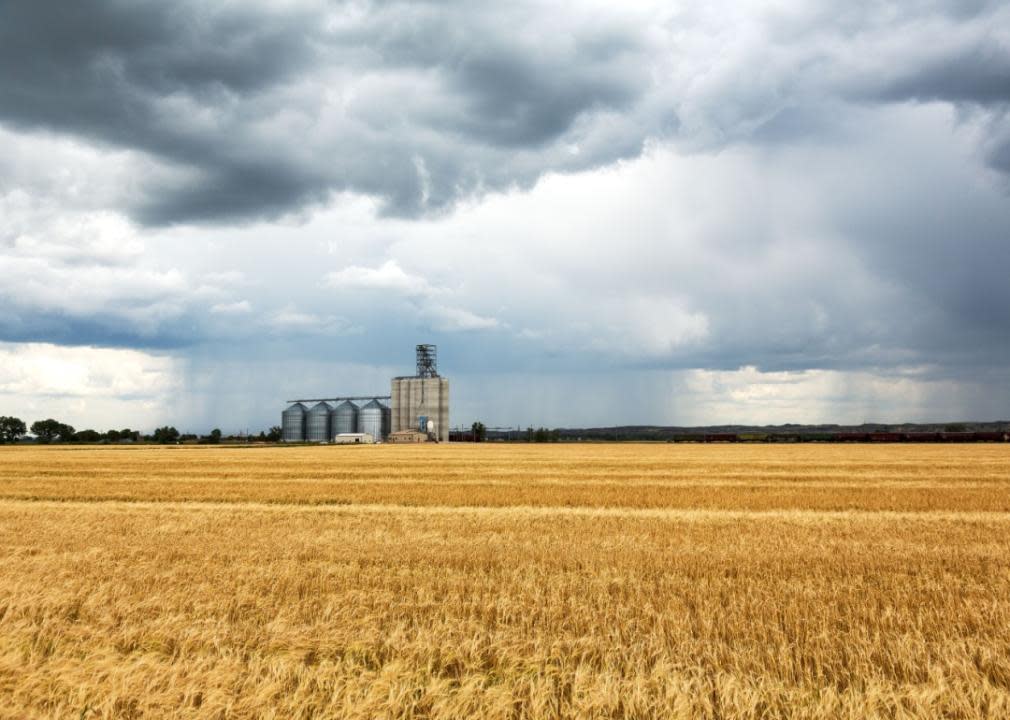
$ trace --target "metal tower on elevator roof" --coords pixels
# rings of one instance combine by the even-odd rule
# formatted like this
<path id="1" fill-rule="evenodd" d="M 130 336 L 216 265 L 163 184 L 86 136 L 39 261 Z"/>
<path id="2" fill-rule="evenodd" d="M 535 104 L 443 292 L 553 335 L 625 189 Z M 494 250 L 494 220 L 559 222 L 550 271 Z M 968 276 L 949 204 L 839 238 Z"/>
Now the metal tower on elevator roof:
<path id="1" fill-rule="evenodd" d="M 439 377 L 437 370 L 437 347 L 432 344 L 418 344 L 416 347 L 416 377 L 425 378 Z"/>

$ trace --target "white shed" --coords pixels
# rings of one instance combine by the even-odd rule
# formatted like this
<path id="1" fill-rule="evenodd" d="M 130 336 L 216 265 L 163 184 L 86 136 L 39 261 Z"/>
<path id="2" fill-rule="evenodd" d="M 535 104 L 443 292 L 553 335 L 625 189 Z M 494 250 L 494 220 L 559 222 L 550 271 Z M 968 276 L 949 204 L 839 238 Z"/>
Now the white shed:
<path id="1" fill-rule="evenodd" d="M 334 436 L 333 441 L 336 444 L 371 444 L 375 442 L 373 435 L 368 433 L 339 433 Z"/>

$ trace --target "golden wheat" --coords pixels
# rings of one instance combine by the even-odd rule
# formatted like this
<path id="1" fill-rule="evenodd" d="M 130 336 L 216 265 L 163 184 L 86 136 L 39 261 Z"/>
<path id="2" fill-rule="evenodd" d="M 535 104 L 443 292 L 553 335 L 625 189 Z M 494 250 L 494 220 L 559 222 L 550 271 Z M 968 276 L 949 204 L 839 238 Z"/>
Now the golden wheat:
<path id="1" fill-rule="evenodd" d="M 484 507 L 547 506 L 654 508 L 881 510 L 941 510 L 1010 512 L 1010 445 L 763 446 L 614 444 L 610 445 L 466 445 L 342 447 L 124 447 L 8 448 L 0 451 L 0 498 L 43 500 L 149 500 L 343 504 L 447 505 Z"/>
<path id="2" fill-rule="evenodd" d="M 0 718 L 183 718 L 614 718 L 1010 718 L 1010 448 L 1003 446 L 738 446 L 593 445 L 330 448 L 4 448 L 0 457 Z"/>

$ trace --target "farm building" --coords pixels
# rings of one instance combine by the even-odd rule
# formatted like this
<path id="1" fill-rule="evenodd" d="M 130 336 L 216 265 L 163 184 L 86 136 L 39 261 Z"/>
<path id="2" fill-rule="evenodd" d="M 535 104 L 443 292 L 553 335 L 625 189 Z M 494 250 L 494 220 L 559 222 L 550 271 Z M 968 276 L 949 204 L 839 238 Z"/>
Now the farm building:
<path id="1" fill-rule="evenodd" d="M 333 444 L 373 444 L 375 441 L 374 436 L 368 433 L 339 433 L 333 437 Z"/>
<path id="2" fill-rule="evenodd" d="M 448 380 L 437 373 L 437 351 L 433 344 L 416 345 L 416 375 L 392 378 L 391 395 L 354 396 L 293 400 L 283 412 L 281 425 L 283 442 L 328 442 L 347 444 L 337 438 L 346 434 L 369 435 L 376 443 L 390 438 L 391 433 L 410 431 L 422 437 L 421 441 L 449 441 L 449 399 Z M 405 434 L 398 442 L 419 442 L 415 439 L 407 440 Z M 389 406 L 382 401 L 390 401 Z"/>
<path id="3" fill-rule="evenodd" d="M 397 377 L 392 380 L 391 396 L 392 400 L 392 432 L 411 429 L 431 436 L 438 441 L 448 442 L 449 426 L 449 388 L 447 379 L 438 375 L 435 345 L 418 345 L 417 350 L 417 360 L 416 375 L 407 377 Z"/>
<path id="4" fill-rule="evenodd" d="M 415 429 L 405 429 L 392 432 L 387 439 L 387 442 L 394 443 L 418 443 L 427 442 L 428 438 L 427 434 Z"/>

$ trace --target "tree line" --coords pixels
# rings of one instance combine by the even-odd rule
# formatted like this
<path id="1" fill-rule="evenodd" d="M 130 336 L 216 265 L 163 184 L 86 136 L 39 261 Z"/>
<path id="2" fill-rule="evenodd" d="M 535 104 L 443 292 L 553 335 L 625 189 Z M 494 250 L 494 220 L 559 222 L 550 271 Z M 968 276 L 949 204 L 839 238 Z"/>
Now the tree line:
<path id="1" fill-rule="evenodd" d="M 557 429 L 549 429 L 542 427 L 536 428 L 528 427 L 525 432 L 525 437 L 521 434 L 517 432 L 516 441 L 520 442 L 524 441 L 530 443 L 540 443 L 561 442 L 561 431 Z M 472 424 L 470 434 L 468 440 L 474 442 L 486 442 L 488 438 L 488 432 L 484 423 L 477 421 Z M 502 438 L 498 436 L 499 441 Z"/>
<path id="2" fill-rule="evenodd" d="M 267 442 L 278 442 L 281 438 L 281 427 L 275 426 L 268 431 L 261 431 L 258 436 L 225 436 L 220 429 L 215 428 L 208 435 L 200 435 L 189 433 L 182 433 L 173 426 L 158 427 L 149 435 L 127 428 L 119 430 L 113 429 L 101 432 L 92 429 L 76 430 L 73 426 L 51 418 L 34 422 L 29 426 L 18 417 L 0 416 L 0 443 L 16 443 L 29 434 L 35 436 L 37 442 L 47 444 L 55 442 L 70 443 L 99 443 L 148 442 L 164 444 L 174 444 L 182 442 L 195 442 L 205 444 L 217 444 L 222 442 L 255 440 Z"/>
<path id="3" fill-rule="evenodd" d="M 220 429 L 216 428 L 206 435 L 183 433 L 173 426 L 161 426 L 148 435 L 128 428 L 119 430 L 113 429 L 102 432 L 91 429 L 77 430 L 72 426 L 51 418 L 33 422 L 29 428 L 24 421 L 16 417 L 0 416 L 0 444 L 18 442 L 30 433 L 38 443 L 47 444 L 55 442 L 68 443 L 101 443 L 144 442 L 162 444 L 190 443 L 213 444 L 224 442 L 278 442 L 282 439 L 281 426 L 275 426 L 256 435 L 225 436 Z M 516 440 L 532 443 L 561 442 L 561 432 L 556 429 L 528 427 L 524 434 L 519 434 Z M 486 425 L 479 421 L 472 424 L 470 438 L 475 442 L 485 442 L 489 438 Z"/>

